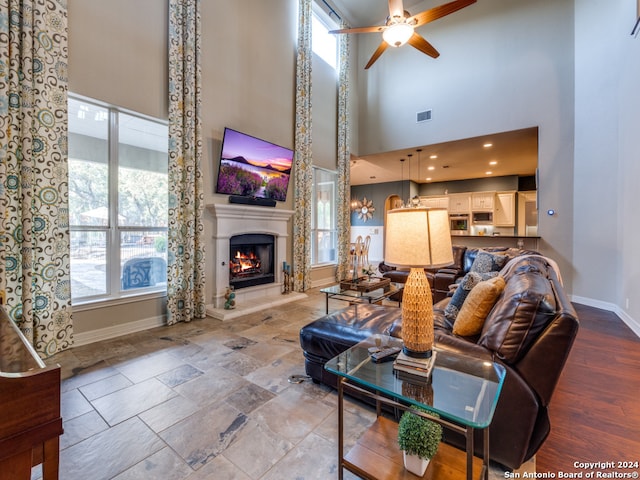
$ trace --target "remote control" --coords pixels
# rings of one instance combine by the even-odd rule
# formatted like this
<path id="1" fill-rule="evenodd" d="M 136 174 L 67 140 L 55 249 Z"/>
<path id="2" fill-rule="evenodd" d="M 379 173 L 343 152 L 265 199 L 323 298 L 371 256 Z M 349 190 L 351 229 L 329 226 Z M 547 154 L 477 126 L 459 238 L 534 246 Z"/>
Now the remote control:
<path id="1" fill-rule="evenodd" d="M 378 352 L 371 354 L 371 359 L 376 363 L 380 363 L 393 360 L 396 354 L 397 354 L 401 351 L 401 347 L 387 347 L 389 348 L 384 348 Z"/>

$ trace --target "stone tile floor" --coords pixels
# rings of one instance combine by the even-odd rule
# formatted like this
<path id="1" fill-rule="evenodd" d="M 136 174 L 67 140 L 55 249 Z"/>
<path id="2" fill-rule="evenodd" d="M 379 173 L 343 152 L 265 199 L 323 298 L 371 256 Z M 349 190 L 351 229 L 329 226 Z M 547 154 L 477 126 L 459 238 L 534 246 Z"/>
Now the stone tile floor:
<path id="1" fill-rule="evenodd" d="M 47 361 L 60 364 L 63 376 L 61 405 L 65 434 L 61 437 L 60 480 L 142 479 L 193 480 L 215 479 L 234 480 L 269 480 L 273 479 L 322 480 L 337 478 L 337 396 L 334 390 L 307 381 L 297 384 L 287 382 L 290 375 L 304 374 L 304 361 L 298 338 L 300 327 L 324 315 L 324 295 L 313 289 L 305 299 L 224 322 L 210 318 L 140 332 L 68 350 Z M 375 419 L 375 411 L 359 403 L 349 401 L 345 417 L 348 449 Z M 346 307 L 344 302 L 331 300 L 330 310 Z M 32 480 L 40 479 L 40 467 L 33 469 Z M 358 478 L 345 471 L 345 479 Z M 496 478 L 505 478 L 500 472 L 494 472 Z"/>

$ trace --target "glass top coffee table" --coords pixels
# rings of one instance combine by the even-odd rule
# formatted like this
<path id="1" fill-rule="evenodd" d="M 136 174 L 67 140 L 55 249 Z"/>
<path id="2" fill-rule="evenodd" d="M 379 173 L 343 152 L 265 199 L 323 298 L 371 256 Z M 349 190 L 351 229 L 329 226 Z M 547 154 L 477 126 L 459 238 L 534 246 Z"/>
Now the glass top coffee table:
<path id="1" fill-rule="evenodd" d="M 435 363 L 430 379 L 409 377 L 400 372 L 394 371 L 393 362 L 375 363 L 370 359 L 368 348 L 376 345 L 376 340 L 384 346 L 402 346 L 402 341 L 397 338 L 379 335 L 359 343 L 327 362 L 324 368 L 340 377 L 338 384 L 339 450 L 339 479 L 343 479 L 343 467 L 366 479 L 383 478 L 365 470 L 367 462 L 363 465 L 356 462 L 363 456 L 359 454 L 353 460 L 343 454 L 343 392 L 345 388 L 375 399 L 379 418 L 382 404 L 403 410 L 419 407 L 438 414 L 440 419 L 428 417 L 466 436 L 466 479 L 471 480 L 473 475 L 474 430 L 481 429 L 484 433 L 484 445 L 481 478 L 488 479 L 489 453 L 489 429 L 505 376 L 505 370 L 502 365 L 472 357 L 436 349 Z"/>
<path id="2" fill-rule="evenodd" d="M 354 287 L 351 287 L 340 284 L 333 285 L 325 288 L 321 288 L 320 291 L 325 294 L 325 308 L 327 315 L 329 308 L 329 299 L 336 299 L 346 301 L 352 303 L 377 303 L 387 298 L 400 291 L 402 287 L 395 283 L 390 282 L 386 282 L 381 288 L 375 288 L 375 283 L 372 284 L 371 289 L 363 289 L 359 290 Z"/>

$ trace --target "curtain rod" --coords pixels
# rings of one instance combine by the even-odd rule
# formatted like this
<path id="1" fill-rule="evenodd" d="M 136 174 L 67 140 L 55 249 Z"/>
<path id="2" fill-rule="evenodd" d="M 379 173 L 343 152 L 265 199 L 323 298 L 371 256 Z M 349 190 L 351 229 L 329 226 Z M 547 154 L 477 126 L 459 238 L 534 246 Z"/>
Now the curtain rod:
<path id="1" fill-rule="evenodd" d="M 342 20 L 340 16 L 334 9 L 326 0 L 322 0 L 322 3 L 329 9 L 329 13 L 330 15 L 332 14 L 336 16 L 338 20 Z"/>

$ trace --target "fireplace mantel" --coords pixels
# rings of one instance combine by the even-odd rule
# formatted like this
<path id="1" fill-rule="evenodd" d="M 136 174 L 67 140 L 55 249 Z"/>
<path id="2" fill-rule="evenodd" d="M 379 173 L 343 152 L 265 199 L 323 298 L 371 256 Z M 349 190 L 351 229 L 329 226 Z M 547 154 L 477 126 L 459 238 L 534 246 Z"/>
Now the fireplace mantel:
<path id="1" fill-rule="evenodd" d="M 213 215 L 216 220 L 217 231 L 214 231 L 214 235 L 227 235 L 228 237 L 239 234 L 247 233 L 247 227 L 246 222 L 251 221 L 251 231 L 256 232 L 261 228 L 267 229 L 262 233 L 277 233 L 284 236 L 288 236 L 288 221 L 293 215 L 295 211 L 267 207 L 253 206 L 237 204 L 210 204 L 206 207 Z"/>
<path id="2" fill-rule="evenodd" d="M 289 302 L 307 296 L 299 293 L 282 294 L 283 286 L 283 272 L 276 268 L 276 281 L 273 283 L 240 289 L 236 291 L 236 310 L 224 310 L 225 294 L 229 285 L 229 241 L 232 236 L 250 233 L 270 234 L 275 237 L 275 266 L 287 260 L 287 241 L 289 237 L 288 223 L 295 212 L 289 210 L 249 205 L 216 203 L 206 205 L 207 211 L 213 215 L 213 263 L 214 271 L 211 276 L 207 275 L 207 281 L 212 280 L 213 292 L 213 304 L 207 306 L 207 314 L 216 318 L 225 320 L 264 309 L 271 306 Z"/>

